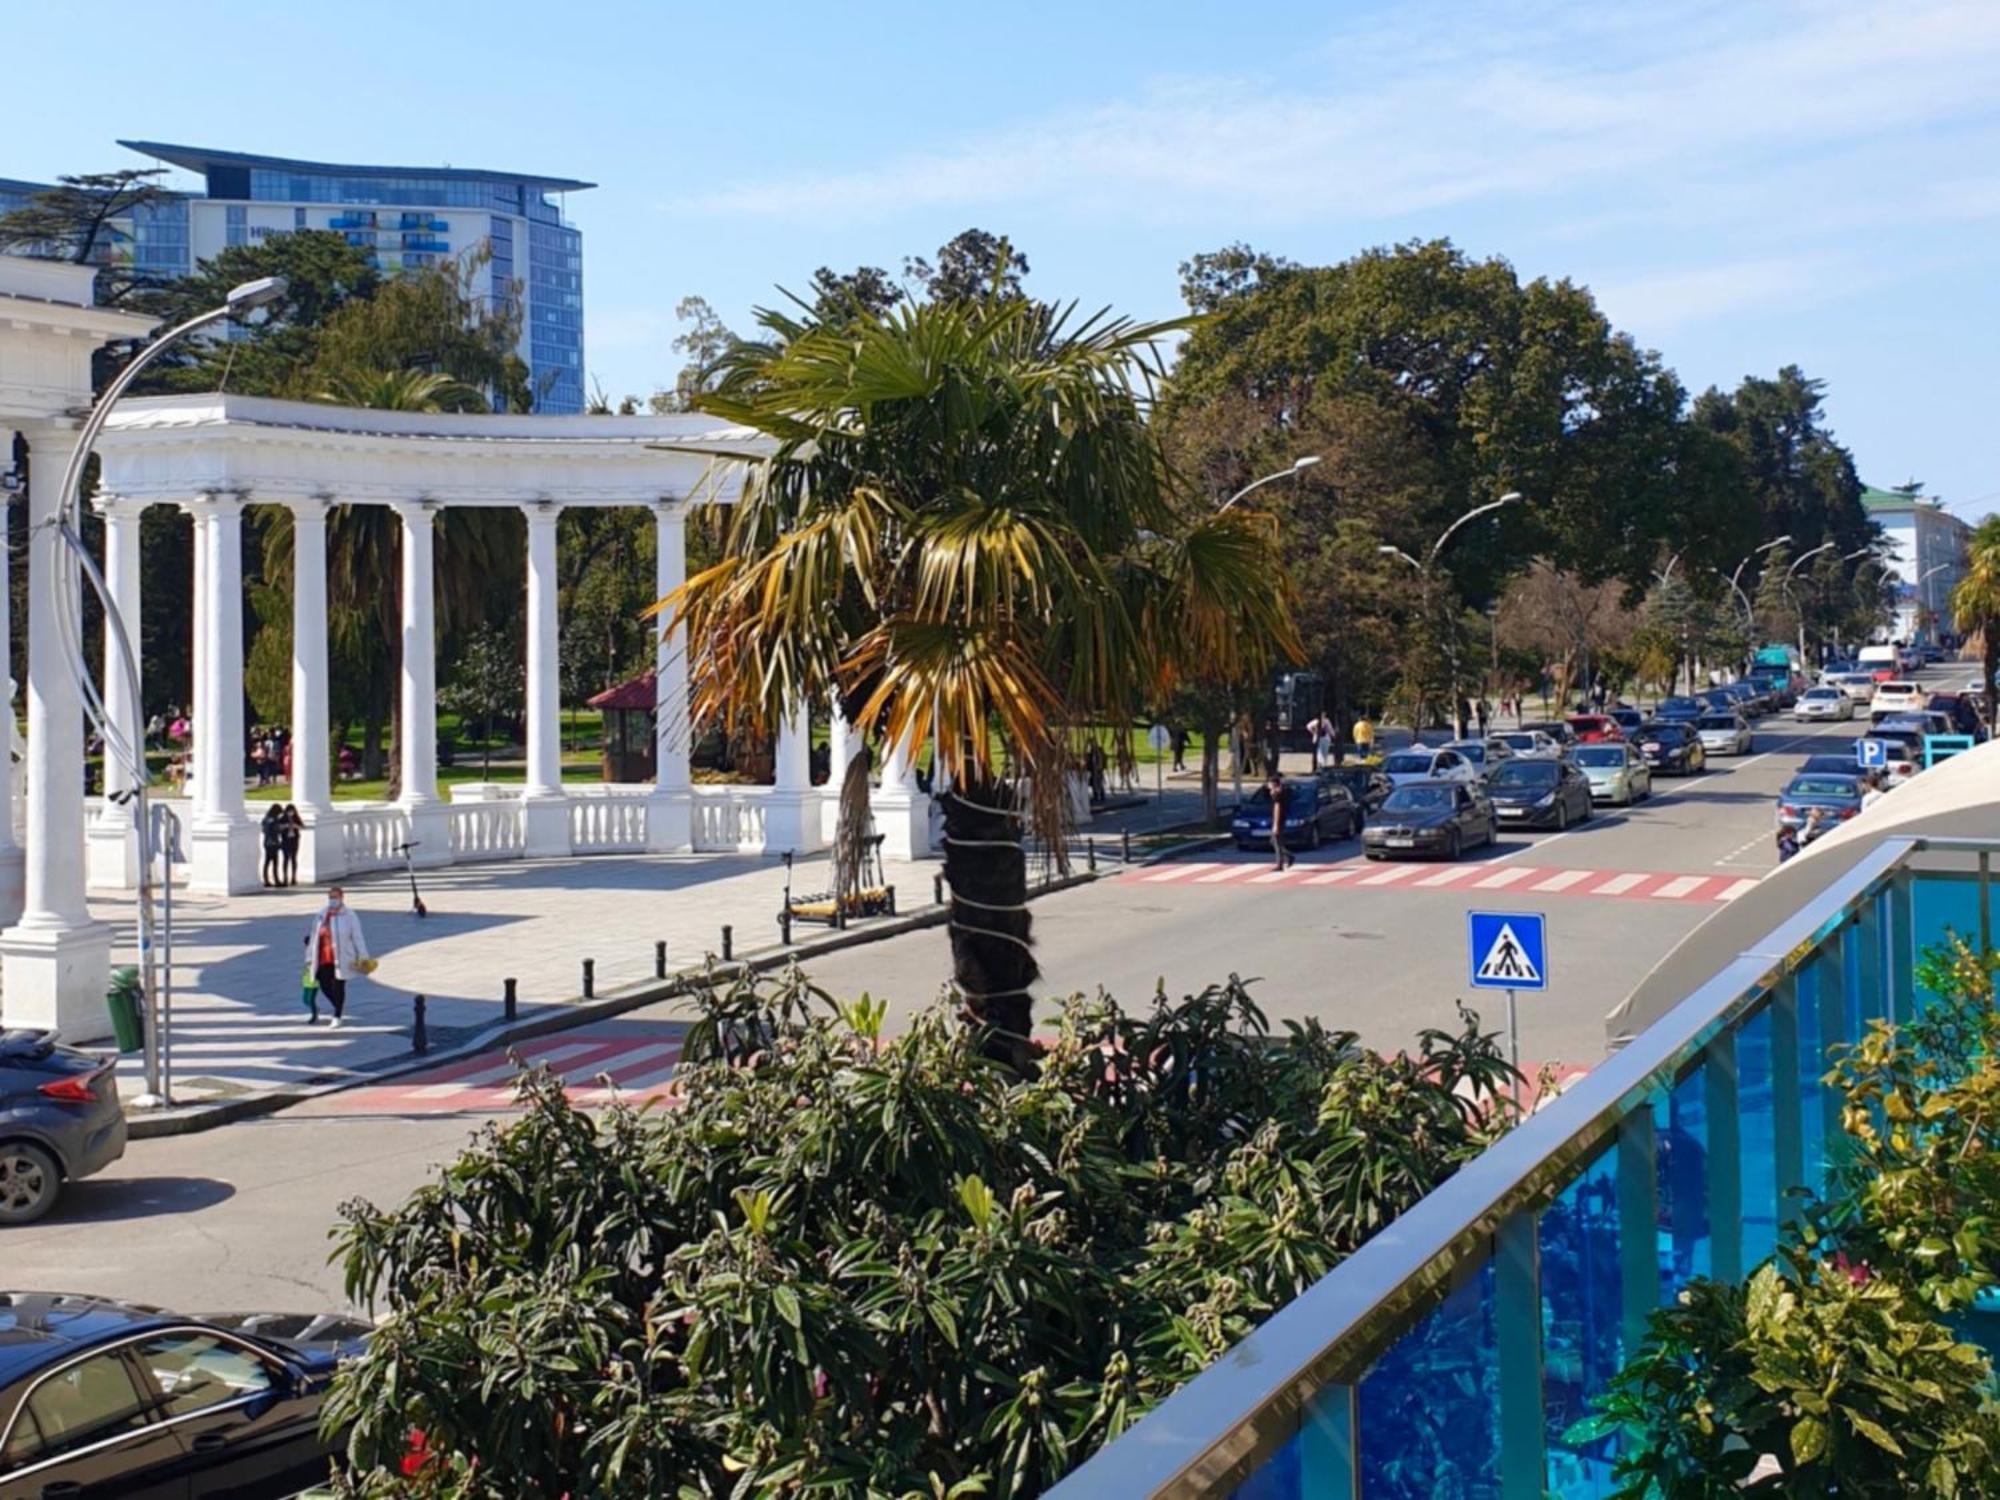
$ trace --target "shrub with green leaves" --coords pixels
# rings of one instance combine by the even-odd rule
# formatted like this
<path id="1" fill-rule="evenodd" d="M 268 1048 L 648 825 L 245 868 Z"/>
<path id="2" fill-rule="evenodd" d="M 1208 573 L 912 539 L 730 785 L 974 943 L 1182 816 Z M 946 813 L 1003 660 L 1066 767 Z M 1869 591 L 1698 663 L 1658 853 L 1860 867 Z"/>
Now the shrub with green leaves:
<path id="1" fill-rule="evenodd" d="M 1104 995 L 1067 1001 L 1032 1077 L 1007 1071 L 942 1007 L 894 1038 L 882 1036 L 883 1007 L 865 998 L 837 1005 L 795 973 L 716 986 L 690 1034 L 671 1107 L 578 1114 L 548 1077 L 524 1079 L 525 1114 L 476 1143 L 397 1209 L 348 1204 L 340 1237 L 351 1295 L 386 1313 L 367 1353 L 340 1373 L 327 1417 L 349 1433 L 348 1493 L 466 1497 L 651 1496 L 1028 1496 L 1045 1489 L 1478 1152 L 1512 1121 L 1512 1070 L 1469 1012 L 1457 1032 L 1425 1031 L 1413 1053 L 1382 1058 L 1311 1022 L 1274 1036 L 1239 980 L 1132 1015 Z M 410 1428 L 424 1432 L 426 1461 L 399 1473 Z"/>
<path id="2" fill-rule="evenodd" d="M 2000 1273 L 1994 1214 L 2000 1199 L 2000 1021 L 1992 979 L 2000 954 L 1978 954 L 1955 940 L 1926 952 L 1917 977 L 1933 998 L 1916 1018 L 1900 1026 L 1877 1021 L 1859 1042 L 1839 1054 L 1824 1083 L 1844 1093 L 1842 1149 L 1831 1202 L 1808 1204 L 1780 1238 L 1777 1255 L 1738 1287 L 1698 1279 L 1650 1319 L 1648 1340 L 1598 1401 L 1598 1415 L 1569 1429 L 1573 1443 L 1620 1433 L 1619 1500 L 1737 1500 L 1741 1496 L 1887 1497 L 2000 1495 L 2000 1408 L 1985 1353 L 1958 1340 L 1943 1317 L 1964 1310 Z"/>

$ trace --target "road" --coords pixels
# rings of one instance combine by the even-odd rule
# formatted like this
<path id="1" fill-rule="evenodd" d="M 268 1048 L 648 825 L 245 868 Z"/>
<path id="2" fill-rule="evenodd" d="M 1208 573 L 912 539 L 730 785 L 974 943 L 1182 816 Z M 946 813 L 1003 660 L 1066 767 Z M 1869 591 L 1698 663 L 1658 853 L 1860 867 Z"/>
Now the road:
<path id="1" fill-rule="evenodd" d="M 1309 853 L 1281 880 L 1258 857 L 1215 851 L 1189 862 L 1121 874 L 1034 904 L 1044 997 L 1103 986 L 1131 1006 L 1143 1005 L 1159 983 L 1181 992 L 1239 972 L 1274 1021 L 1312 1015 L 1385 1048 L 1407 1045 L 1421 1026 L 1450 1026 L 1467 987 L 1466 910 L 1543 910 L 1550 921 L 1550 989 L 1520 1003 L 1523 1063 L 1591 1063 L 1602 1055 L 1604 1013 L 1741 883 L 1771 868 L 1773 798 L 1806 753 L 1847 753 L 1861 723 L 1805 727 L 1775 716 L 1760 725 L 1755 753 L 1682 780 L 1662 780 L 1652 801 L 1559 834 L 1512 835 L 1456 865 L 1363 865 L 1352 842 Z M 340 1202 L 359 1196 L 386 1203 L 406 1195 L 506 1104 L 504 1058 L 489 1058 L 419 1077 L 347 1092 L 272 1117 L 193 1136 L 137 1142 L 109 1173 L 77 1185 L 49 1221 L 3 1235 L 8 1287 L 105 1291 L 180 1308 L 318 1308 L 347 1305 L 338 1267 L 328 1265 L 328 1231 Z M 535 1048 L 580 1089 L 604 1073 L 640 1093 L 659 1087 L 670 1070 L 683 1011 L 653 1006 L 609 1023 L 549 1038 Z M 812 977 L 839 995 L 870 991 L 904 1018 L 932 1000 L 949 968 L 944 930 L 932 928 L 816 960 Z M 1479 1009 L 1497 1027 L 1502 1009 L 1486 994 Z"/>

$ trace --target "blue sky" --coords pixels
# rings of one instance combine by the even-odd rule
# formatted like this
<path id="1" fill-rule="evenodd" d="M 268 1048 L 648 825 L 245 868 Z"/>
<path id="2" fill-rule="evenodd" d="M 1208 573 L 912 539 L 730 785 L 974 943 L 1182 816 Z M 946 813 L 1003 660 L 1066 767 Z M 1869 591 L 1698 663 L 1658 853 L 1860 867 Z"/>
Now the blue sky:
<path id="1" fill-rule="evenodd" d="M 1830 422 L 1875 484 L 1918 478 L 1969 517 L 2000 507 L 1994 343 L 2000 324 L 2000 4 L 1992 0 L 1652 0 L 1628 5 L 1429 0 L 1228 6 L 1172 0 L 1067 3 L 684 6 L 621 0 L 287 6 L 241 0 L 188 0 L 137 12 L 123 35 L 87 8 L 9 6 L 0 39 L 9 54 L 0 176 L 42 177 L 121 164 L 121 135 L 317 158 L 534 170 L 599 182 L 568 205 L 585 234 L 586 366 L 613 396 L 671 381 L 676 301 L 700 293 L 734 326 L 821 264 L 899 266 L 971 224 L 1009 235 L 1032 262 L 1031 290 L 1148 317 L 1177 314 L 1176 267 L 1189 253 L 1239 239 L 1304 262 L 1332 262 L 1366 246 L 1433 234 L 1593 288 L 1610 317 L 1699 388 L 1795 362 L 1827 382 Z"/>

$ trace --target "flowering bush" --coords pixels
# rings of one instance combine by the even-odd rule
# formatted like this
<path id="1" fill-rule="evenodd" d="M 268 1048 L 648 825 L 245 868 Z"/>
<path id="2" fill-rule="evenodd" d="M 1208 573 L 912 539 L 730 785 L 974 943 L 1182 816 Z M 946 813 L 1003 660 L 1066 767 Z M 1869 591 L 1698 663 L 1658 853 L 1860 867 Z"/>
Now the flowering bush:
<path id="1" fill-rule="evenodd" d="M 1469 1013 L 1456 1033 L 1425 1031 L 1414 1054 L 1383 1059 L 1312 1023 L 1274 1035 L 1238 980 L 1132 1015 L 1103 995 L 1066 1002 L 1031 1077 L 1000 1068 L 943 1008 L 887 1039 L 878 1002 L 835 1003 L 796 973 L 716 987 L 689 1036 L 672 1108 L 580 1114 L 546 1076 L 524 1078 L 525 1115 L 482 1138 L 400 1208 L 347 1205 L 341 1242 L 351 1294 L 387 1311 L 367 1353 L 340 1373 L 328 1420 L 349 1430 L 348 1493 L 475 1497 L 678 1495 L 1027 1496 L 1046 1488 L 1470 1158 L 1511 1121 L 1512 1071 Z M 397 1474 L 409 1429 L 422 1429 L 426 1460 L 410 1478 Z"/>

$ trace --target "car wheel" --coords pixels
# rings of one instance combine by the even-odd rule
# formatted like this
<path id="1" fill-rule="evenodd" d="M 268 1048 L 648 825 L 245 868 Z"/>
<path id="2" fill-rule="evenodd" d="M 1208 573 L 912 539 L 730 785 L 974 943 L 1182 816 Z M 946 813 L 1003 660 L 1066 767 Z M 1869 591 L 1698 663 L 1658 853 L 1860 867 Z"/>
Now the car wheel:
<path id="1" fill-rule="evenodd" d="M 1487 826 L 1486 843 L 1489 847 L 1497 847 L 1499 826 L 1497 820 L 1489 818 Z"/>
<path id="2" fill-rule="evenodd" d="M 1323 840 L 1322 830 L 1319 822 L 1316 818 L 1312 825 L 1308 843 L 1309 850 L 1317 850 L 1321 848 Z"/>
<path id="3" fill-rule="evenodd" d="M 23 1225 L 36 1221 L 48 1212 L 55 1202 L 61 1188 L 61 1173 L 57 1162 L 43 1147 L 27 1142 L 0 1144 L 0 1225 Z"/>
<path id="4" fill-rule="evenodd" d="M 1444 856 L 1447 861 L 1454 862 L 1461 857 L 1461 835 L 1455 827 L 1449 833 L 1445 846 Z"/>
<path id="5" fill-rule="evenodd" d="M 1556 832 L 1563 832 L 1568 828 L 1569 820 L 1567 804 L 1559 802 L 1557 807 L 1554 828 Z"/>

